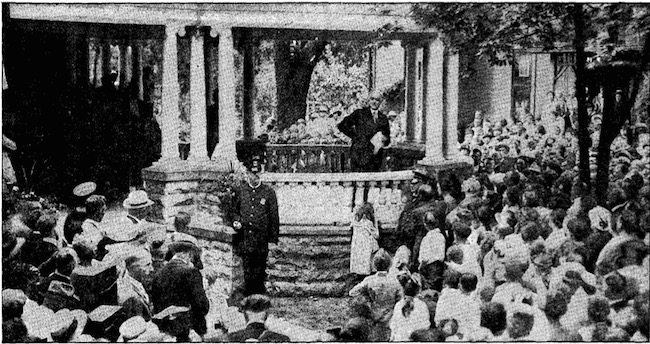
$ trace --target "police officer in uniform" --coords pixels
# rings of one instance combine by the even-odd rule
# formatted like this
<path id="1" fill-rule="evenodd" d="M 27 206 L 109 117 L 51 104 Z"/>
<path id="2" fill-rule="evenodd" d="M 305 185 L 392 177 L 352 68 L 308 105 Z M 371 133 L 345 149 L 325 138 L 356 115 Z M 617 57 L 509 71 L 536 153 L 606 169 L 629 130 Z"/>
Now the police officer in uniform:
<path id="1" fill-rule="evenodd" d="M 261 294 L 266 294 L 264 283 L 266 276 L 266 269 L 269 243 L 277 244 L 279 235 L 279 219 L 276 194 L 272 188 L 262 184 L 259 176 L 260 168 L 260 158 L 257 156 L 252 158 L 252 162 L 244 180 L 234 192 L 231 211 L 234 212 L 231 216 L 233 227 L 237 233 L 232 241 L 236 251 L 242 259 L 244 274 L 244 295 Z"/>

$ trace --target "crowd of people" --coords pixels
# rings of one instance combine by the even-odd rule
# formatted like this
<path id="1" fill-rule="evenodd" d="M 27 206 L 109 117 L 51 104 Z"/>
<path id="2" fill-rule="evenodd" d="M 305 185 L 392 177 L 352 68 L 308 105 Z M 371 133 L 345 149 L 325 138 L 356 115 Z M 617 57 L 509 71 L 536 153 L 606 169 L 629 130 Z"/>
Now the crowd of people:
<path id="1" fill-rule="evenodd" d="M 358 208 L 352 226 L 350 269 L 355 282 L 349 291 L 349 318 L 341 320 L 342 328 L 330 329 L 331 340 L 356 341 L 649 341 L 650 172 L 650 138 L 644 125 L 635 126 L 629 141 L 625 131 L 613 144 L 609 199 L 596 201 L 577 177 L 577 141 L 571 113 L 555 107 L 539 119 L 526 113 L 520 120 L 491 122 L 478 113 L 460 151 L 473 166 L 473 175 L 464 181 L 452 174 L 436 176 L 425 171 L 416 171 L 393 241 L 387 246 L 376 222 L 372 204 L 367 203 Z M 8 190 L 3 193 L 3 342 L 53 341 L 62 342 L 118 341 L 286 341 L 290 339 L 263 326 L 271 306 L 263 284 L 266 273 L 255 260 L 266 260 L 269 242 L 278 242 L 277 210 L 244 212 L 259 204 L 275 207 L 274 195 L 257 195 L 261 181 L 250 179 L 234 227 L 259 244 L 259 250 L 247 253 L 244 265 L 246 287 L 252 291 L 240 304 L 249 326 L 232 334 L 207 327 L 206 318 L 211 306 L 203 286 L 201 251 L 197 239 L 185 233 L 190 222 L 189 213 L 178 213 L 172 227 L 150 222 L 147 218 L 153 203 L 143 190 L 132 191 L 123 204 L 129 215 L 108 225 L 104 220 L 107 209 L 106 198 L 96 194 L 94 182 L 80 184 L 73 191 L 79 204 L 63 219 L 45 200 Z M 592 141 L 597 144 L 601 116 L 590 107 Z M 253 234 L 267 226 L 270 232 L 263 241 Z M 248 215 L 266 224 L 255 228 Z"/>
<path id="2" fill-rule="evenodd" d="M 179 211 L 171 227 L 148 221 L 153 203 L 144 190 L 133 190 L 123 202 L 126 216 L 106 221 L 107 202 L 104 196 L 95 194 L 96 183 L 86 181 L 73 189 L 78 205 L 65 216 L 59 216 L 59 211 L 44 199 L 15 191 L 3 194 L 3 272 L 2 276 L 3 342 L 35 342 L 146 341 L 187 341 L 200 339 L 207 332 L 205 317 L 210 307 L 203 285 L 201 254 L 197 239 L 185 233 L 190 222 L 190 215 Z"/>
<path id="3" fill-rule="evenodd" d="M 412 197 L 400 216 L 395 243 L 381 247 L 371 204 L 361 206 L 354 221 L 350 270 L 360 282 L 350 290 L 352 316 L 341 331 L 342 339 L 355 341 L 649 341 L 650 169 L 650 140 L 645 125 L 636 125 L 628 142 L 625 129 L 613 144 L 609 196 L 607 200 L 596 200 L 578 178 L 575 113 L 556 106 L 539 119 L 527 113 L 516 121 L 505 120 L 492 123 L 477 112 L 473 126 L 460 148 L 463 155 L 473 166 L 473 176 L 462 181 L 452 174 L 439 176 L 417 170 L 411 185 Z M 596 148 L 602 116 L 590 106 L 590 134 Z M 593 179 L 595 168 L 593 152 L 590 158 Z"/>

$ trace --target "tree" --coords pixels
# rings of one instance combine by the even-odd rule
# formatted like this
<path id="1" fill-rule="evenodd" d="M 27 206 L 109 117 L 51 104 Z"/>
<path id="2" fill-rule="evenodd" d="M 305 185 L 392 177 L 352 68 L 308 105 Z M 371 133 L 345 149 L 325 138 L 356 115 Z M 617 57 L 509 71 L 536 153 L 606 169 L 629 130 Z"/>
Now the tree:
<path id="1" fill-rule="evenodd" d="M 274 62 L 276 108 L 278 121 L 278 128 L 281 130 L 290 126 L 300 119 L 305 117 L 310 86 L 314 84 L 312 78 L 319 62 L 323 61 L 329 65 L 339 65 L 345 70 L 341 73 L 347 80 L 348 76 L 346 71 L 351 70 L 353 74 L 357 74 L 362 65 L 366 62 L 364 58 L 368 41 L 336 41 L 316 38 L 311 40 L 297 40 L 277 39 L 271 44 L 267 41 L 260 45 L 258 51 L 260 61 L 265 61 L 270 54 Z M 262 96 L 268 97 L 267 92 L 261 92 Z M 268 72 L 262 65 L 260 69 Z"/>
<path id="2" fill-rule="evenodd" d="M 642 34 L 643 56 L 639 63 L 631 62 L 623 75 L 609 74 L 600 77 L 617 76 L 617 85 L 628 83 L 625 101 L 617 106 L 612 105 L 613 94 L 608 85 L 605 96 L 605 107 L 598 159 L 599 167 L 596 184 L 598 188 L 599 201 L 604 202 L 608 183 L 609 147 L 623 124 L 622 116 L 628 117 L 633 106 L 648 62 L 648 32 L 650 28 L 647 6 L 627 4 L 571 4 L 527 3 L 523 4 L 440 3 L 414 5 L 413 16 L 421 25 L 438 29 L 445 45 L 450 53 L 458 52 L 487 59 L 493 64 L 512 61 L 514 49 L 539 47 L 550 50 L 571 41 L 577 56 L 576 75 L 576 95 L 578 106 L 579 170 L 580 180 L 590 186 L 588 151 L 591 144 L 587 129 L 589 119 L 586 112 L 586 99 L 585 88 L 590 80 L 593 86 L 594 75 L 585 69 L 585 49 L 596 50 L 602 44 L 609 44 L 612 48 L 621 45 L 621 40 L 626 33 L 633 32 Z M 612 84 L 603 83 L 602 77 L 600 81 L 603 86 Z"/>
<path id="3" fill-rule="evenodd" d="M 326 46 L 328 42 L 321 40 L 308 40 L 298 41 L 278 40 L 275 45 L 275 64 L 277 99 L 278 127 L 283 129 L 289 126 L 305 116 L 307 104 L 305 104 L 313 70 L 323 54 Z"/>

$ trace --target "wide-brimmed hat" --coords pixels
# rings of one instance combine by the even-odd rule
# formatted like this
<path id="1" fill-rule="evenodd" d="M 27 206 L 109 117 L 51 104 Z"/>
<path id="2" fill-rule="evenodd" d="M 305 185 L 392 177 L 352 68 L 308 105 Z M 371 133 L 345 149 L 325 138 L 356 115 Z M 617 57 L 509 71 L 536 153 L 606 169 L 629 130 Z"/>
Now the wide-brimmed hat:
<path id="1" fill-rule="evenodd" d="M 122 337 L 125 341 L 131 340 L 138 337 L 146 331 L 147 324 L 145 320 L 142 316 L 134 316 L 125 321 L 119 328 L 119 332 Z"/>
<path id="2" fill-rule="evenodd" d="M 49 330 L 53 340 L 61 339 L 66 340 L 69 338 L 73 339 L 82 333 L 87 322 L 88 318 L 87 314 L 82 310 L 71 311 L 66 308 L 56 312 L 49 323 Z"/>
<path id="3" fill-rule="evenodd" d="M 95 183 L 91 181 L 87 181 L 89 182 L 85 182 L 81 183 L 74 187 L 72 192 L 74 196 L 81 197 L 85 197 L 90 195 L 95 191 L 97 187 L 96 183 Z"/>
<path id="4" fill-rule="evenodd" d="M 132 241 L 139 237 L 141 233 L 141 228 L 137 225 L 128 225 L 126 226 L 114 226 L 106 230 L 106 237 L 116 242 L 127 242 Z"/>
<path id="5" fill-rule="evenodd" d="M 128 197 L 124 201 L 122 206 L 126 209 L 139 209 L 147 207 L 153 205 L 154 203 L 148 196 L 147 192 L 143 190 L 136 190 L 129 193 Z"/>

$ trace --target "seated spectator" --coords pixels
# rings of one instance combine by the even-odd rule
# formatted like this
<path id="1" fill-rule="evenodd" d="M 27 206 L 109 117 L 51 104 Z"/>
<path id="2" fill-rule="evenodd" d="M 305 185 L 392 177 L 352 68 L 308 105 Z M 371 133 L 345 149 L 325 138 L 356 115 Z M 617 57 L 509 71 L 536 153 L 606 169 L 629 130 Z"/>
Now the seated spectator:
<path id="1" fill-rule="evenodd" d="M 57 219 L 56 215 L 46 214 L 40 217 L 37 222 L 35 228 L 36 230 L 28 240 L 23 251 L 23 261 L 37 267 L 46 261 L 56 252 L 62 247 L 62 243 L 58 240 L 57 235 L 54 229 L 57 223 Z"/>
<path id="2" fill-rule="evenodd" d="M 424 238 L 422 239 L 421 246 L 419 250 L 419 255 L 417 259 L 420 267 L 428 263 L 431 263 L 439 261 L 441 262 L 445 260 L 446 242 L 447 242 L 446 237 L 439 227 L 438 221 L 433 213 L 427 212 L 424 217 L 424 223 L 425 227 L 428 231 Z"/>
<path id="3" fill-rule="evenodd" d="M 87 214 L 85 204 L 86 199 L 96 191 L 96 184 L 93 182 L 85 182 L 78 185 L 73 189 L 74 201 L 76 205 L 72 211 L 67 216 L 65 220 L 63 229 L 64 237 L 67 243 L 71 244 L 75 235 L 82 232 L 82 224 L 87 218 Z"/>
<path id="4" fill-rule="evenodd" d="M 467 339 L 471 341 L 502 341 L 507 337 L 506 333 L 507 323 L 507 313 L 505 308 L 502 303 L 486 302 L 481 307 L 481 314 L 480 327 L 474 332 L 469 334 Z"/>
<path id="5" fill-rule="evenodd" d="M 99 254 L 102 250 L 100 244 L 104 239 L 106 235 L 106 230 L 105 225 L 102 225 L 101 222 L 105 215 L 107 208 L 105 197 L 100 195 L 91 195 L 85 202 L 87 217 L 83 222 L 81 226 L 81 233 L 76 234 L 73 238 L 72 244 L 80 240 L 86 240 L 91 243 L 96 247 L 95 250 Z"/>
<path id="6" fill-rule="evenodd" d="M 21 251 L 25 243 L 25 238 L 18 237 L 11 230 L 3 229 L 2 248 L 3 252 L 2 269 L 2 287 L 10 289 L 19 289 L 31 294 L 31 291 L 37 280 L 39 275 L 38 270 L 32 265 L 22 262 L 21 258 Z"/>
<path id="7" fill-rule="evenodd" d="M 76 254 L 73 249 L 65 248 L 58 251 L 53 257 L 56 269 L 52 274 L 39 283 L 38 290 L 39 290 L 36 301 L 40 303 L 44 306 L 51 309 L 55 312 L 63 308 L 74 309 L 78 309 L 80 299 L 71 283 L 70 276 L 76 265 Z"/>
<path id="8" fill-rule="evenodd" d="M 509 319 L 507 330 L 508 336 L 510 340 L 515 341 L 524 341 L 526 337 L 530 334 L 534 325 L 534 317 L 532 314 L 520 312 L 516 312 Z"/>
<path id="9" fill-rule="evenodd" d="M 7 223 L 7 230 L 8 230 L 18 237 L 26 238 L 30 236 L 35 229 L 37 221 L 43 213 L 43 206 L 39 201 L 31 199 L 23 199 L 18 202 L 18 213 L 12 215 Z M 2 228 L 5 228 L 4 224 Z"/>
<path id="10" fill-rule="evenodd" d="M 393 312 L 392 317 L 389 323 L 389 327 L 391 331 L 390 341 L 407 341 L 414 330 L 430 328 L 429 311 L 425 302 L 416 297 L 420 290 L 418 282 L 413 278 L 409 278 L 405 283 L 403 288 L 404 298 L 396 303 Z"/>
<path id="11" fill-rule="evenodd" d="M 475 275 L 468 273 L 463 273 L 460 279 L 460 290 L 448 288 L 443 290 L 437 305 L 435 321 L 440 328 L 442 319 L 455 319 L 458 323 L 458 334 L 461 339 L 463 334 L 468 334 L 479 327 L 480 323 L 480 302 L 475 292 L 478 280 Z"/>
<path id="12" fill-rule="evenodd" d="M 75 243 L 73 247 L 79 259 L 79 263 L 72 272 L 70 276 L 70 280 L 80 298 L 80 309 L 89 312 L 103 304 L 108 305 L 114 305 L 118 304 L 118 293 L 117 283 L 118 277 L 117 273 L 116 262 L 111 263 L 95 261 L 92 243 L 83 240 Z"/>
<path id="13" fill-rule="evenodd" d="M 28 333 L 27 328 L 22 320 L 23 308 L 27 300 L 26 296 L 22 290 L 14 289 L 4 289 L 2 292 L 2 317 L 3 321 L 2 332 L 2 342 L 28 342 Z"/>
<path id="14" fill-rule="evenodd" d="M 287 342 L 291 339 L 285 335 L 268 330 L 265 324 L 268 316 L 268 312 L 271 307 L 271 301 L 267 296 L 255 294 L 242 299 L 241 308 L 244 313 L 247 323 L 246 328 L 228 335 L 228 340 L 234 342 L 243 342 L 253 340 L 261 342 Z"/>
<path id="15" fill-rule="evenodd" d="M 203 335 L 207 332 L 205 316 L 209 309 L 209 302 L 205 293 L 202 274 L 192 263 L 193 247 L 189 244 L 177 248 L 173 258 L 153 277 L 151 297 L 155 313 L 160 313 L 170 306 L 189 307 L 189 317 L 173 334 L 180 341 L 188 341 L 190 330 L 194 330 L 199 335 Z"/>
<path id="16" fill-rule="evenodd" d="M 587 314 L 589 318 L 588 322 L 581 327 L 578 331 L 583 340 L 587 342 L 596 341 L 604 341 L 611 325 L 608 316 L 610 311 L 609 307 L 609 303 L 607 299 L 596 297 L 589 298 Z"/>
<path id="17" fill-rule="evenodd" d="M 342 329 L 338 337 L 339 340 L 345 342 L 363 342 L 368 341 L 370 329 L 367 319 L 360 317 L 354 317 L 347 322 Z"/>
<path id="18" fill-rule="evenodd" d="M 105 232 L 106 238 L 115 243 L 110 245 L 106 246 L 107 253 L 103 260 L 106 261 L 116 260 L 124 262 L 129 275 L 144 286 L 145 290 L 151 290 L 151 286 L 153 275 L 153 259 L 149 248 L 146 234 L 141 227 L 135 226 L 126 227 L 113 228 Z"/>
<path id="19" fill-rule="evenodd" d="M 627 210 L 623 210 L 616 221 L 617 225 L 615 230 L 616 234 L 602 249 L 599 254 L 596 263 L 596 272 L 602 275 L 604 275 L 615 269 L 615 267 L 611 265 L 616 262 L 618 257 L 622 254 L 620 246 L 628 241 L 636 240 L 640 240 L 643 238 L 638 235 L 640 232 L 638 228 L 637 217 L 632 211 Z"/>
<path id="20" fill-rule="evenodd" d="M 365 295 L 370 302 L 370 308 L 372 312 L 371 325 L 369 340 L 374 341 L 388 341 L 390 337 L 390 329 L 388 325 L 391 318 L 395 304 L 402 298 L 402 288 L 397 280 L 389 276 L 387 271 L 391 264 L 391 257 L 384 249 L 380 249 L 375 255 L 373 259 L 373 265 L 377 272 L 372 275 L 367 277 L 360 283 L 355 286 L 350 290 L 349 295 L 354 297 L 360 295 Z"/>

